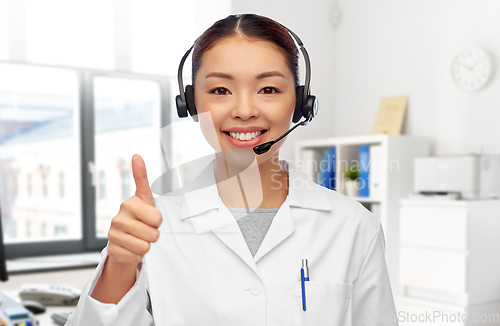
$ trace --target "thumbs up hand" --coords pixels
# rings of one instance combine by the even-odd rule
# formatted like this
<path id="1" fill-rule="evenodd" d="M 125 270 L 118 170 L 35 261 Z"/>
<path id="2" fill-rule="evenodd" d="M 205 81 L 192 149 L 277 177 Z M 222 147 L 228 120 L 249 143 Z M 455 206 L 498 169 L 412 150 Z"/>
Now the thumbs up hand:
<path id="1" fill-rule="evenodd" d="M 136 194 L 123 202 L 117 215 L 112 219 L 110 229 L 108 233 L 109 242 L 108 245 L 108 258 L 117 263 L 136 266 L 141 262 L 143 257 L 149 250 L 152 243 L 157 241 L 159 237 L 158 227 L 161 225 L 162 219 L 161 213 L 156 209 L 152 193 L 148 182 L 146 168 L 143 159 L 138 155 L 133 155 L 132 160 L 133 175 L 136 185 Z"/>

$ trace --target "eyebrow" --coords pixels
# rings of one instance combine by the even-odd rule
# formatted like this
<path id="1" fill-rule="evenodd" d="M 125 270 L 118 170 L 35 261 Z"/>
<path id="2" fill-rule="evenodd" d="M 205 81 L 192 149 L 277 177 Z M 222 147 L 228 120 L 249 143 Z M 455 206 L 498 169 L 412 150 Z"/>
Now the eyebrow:
<path id="1" fill-rule="evenodd" d="M 281 72 L 275 71 L 268 71 L 270 72 L 265 72 L 258 75 L 257 78 L 258 79 L 262 79 L 264 78 L 276 76 L 285 78 L 285 77 Z"/>
<path id="2" fill-rule="evenodd" d="M 262 79 L 276 76 L 285 78 L 285 77 L 281 72 L 275 71 L 268 71 L 270 72 L 265 72 L 258 75 L 257 75 L 256 79 Z M 218 72 L 213 72 L 208 74 L 207 74 L 205 78 L 206 79 L 210 77 L 215 77 L 229 79 L 233 79 L 233 76 L 229 74 Z"/>
<path id="3" fill-rule="evenodd" d="M 206 79 L 210 77 L 215 77 L 229 79 L 233 79 L 233 77 L 231 75 L 223 73 L 217 72 L 214 72 L 207 74 L 205 78 Z"/>

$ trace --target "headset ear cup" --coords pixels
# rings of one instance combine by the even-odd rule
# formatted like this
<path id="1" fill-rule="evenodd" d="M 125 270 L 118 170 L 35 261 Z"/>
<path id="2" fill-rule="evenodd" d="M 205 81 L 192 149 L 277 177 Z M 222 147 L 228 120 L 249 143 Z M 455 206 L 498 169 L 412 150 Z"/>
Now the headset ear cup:
<path id="1" fill-rule="evenodd" d="M 185 92 L 187 107 L 187 109 L 194 120 L 195 122 L 199 122 L 198 121 L 197 111 L 195 106 L 194 87 L 191 85 L 186 85 Z"/>
<path id="2" fill-rule="evenodd" d="M 293 117 L 293 123 L 297 123 L 301 118 L 302 116 L 303 102 L 303 98 L 304 86 L 298 86 L 296 89 L 296 103 L 294 112 Z"/>
<path id="3" fill-rule="evenodd" d="M 179 118 L 184 118 L 188 116 L 188 114 L 186 102 L 182 101 L 181 97 L 182 96 L 178 95 L 176 97 L 176 103 L 178 115 Z"/>
<path id="4" fill-rule="evenodd" d="M 316 116 L 318 108 L 318 103 L 316 97 L 313 95 L 308 95 L 306 103 L 303 107 L 303 117 L 304 117 L 310 121 Z"/>

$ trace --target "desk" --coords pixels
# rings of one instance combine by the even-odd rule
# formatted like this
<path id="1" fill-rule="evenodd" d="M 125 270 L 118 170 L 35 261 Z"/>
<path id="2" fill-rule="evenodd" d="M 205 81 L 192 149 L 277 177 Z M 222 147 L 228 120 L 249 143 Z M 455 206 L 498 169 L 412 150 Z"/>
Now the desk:
<path id="1" fill-rule="evenodd" d="M 62 271 L 58 271 L 38 273 L 24 274 L 11 275 L 6 283 L 0 283 L 1 290 L 9 294 L 15 293 L 15 291 L 18 291 L 23 284 L 32 283 L 51 284 L 68 285 L 82 289 L 90 278 L 95 269 L 96 268 L 84 268 L 86 269 L 81 269 Z M 51 314 L 57 312 L 69 312 L 75 310 L 74 306 L 59 306 L 55 307 L 47 307 L 46 313 L 37 315 L 35 316 L 40 322 L 39 326 L 50 326 L 57 325 L 52 322 L 50 316 Z"/>

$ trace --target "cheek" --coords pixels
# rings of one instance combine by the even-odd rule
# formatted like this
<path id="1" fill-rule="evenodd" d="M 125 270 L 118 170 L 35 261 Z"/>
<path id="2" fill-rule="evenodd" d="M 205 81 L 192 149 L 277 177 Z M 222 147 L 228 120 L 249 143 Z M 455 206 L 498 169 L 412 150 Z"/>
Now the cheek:
<path id="1" fill-rule="evenodd" d="M 291 98 L 279 105 L 274 111 L 275 113 L 273 114 L 275 121 L 280 122 L 280 124 L 284 125 L 289 126 L 292 120 L 293 115 L 295 107 L 295 98 Z"/>
<path id="2" fill-rule="evenodd" d="M 212 148 L 217 152 L 221 151 L 220 141 L 219 139 L 220 135 L 219 128 L 220 130 L 221 120 L 220 122 L 221 117 L 216 114 L 217 110 L 211 110 L 210 107 L 201 101 L 196 103 L 200 126 L 203 135 Z M 200 105 L 198 108 L 198 103 Z"/>

